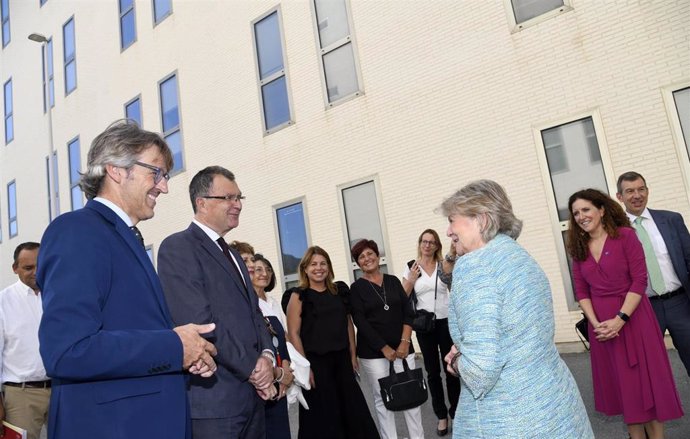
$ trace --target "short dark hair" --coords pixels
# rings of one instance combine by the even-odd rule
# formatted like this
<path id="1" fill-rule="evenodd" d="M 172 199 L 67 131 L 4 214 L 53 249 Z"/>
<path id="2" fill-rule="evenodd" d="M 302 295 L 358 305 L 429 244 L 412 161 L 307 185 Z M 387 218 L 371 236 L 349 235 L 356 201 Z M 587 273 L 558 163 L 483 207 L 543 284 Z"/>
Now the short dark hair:
<path id="1" fill-rule="evenodd" d="M 214 177 L 219 174 L 231 181 L 235 182 L 235 177 L 233 173 L 225 168 L 220 166 L 208 166 L 197 173 L 192 179 L 189 186 L 189 193 L 194 213 L 197 213 L 196 199 L 207 195 L 212 186 Z"/>
<path id="2" fill-rule="evenodd" d="M 18 258 L 21 251 L 26 250 L 34 250 L 39 248 L 40 244 L 36 242 L 25 242 L 20 244 L 15 248 L 13 258 L 13 267 L 15 267 L 18 262 Z"/>
<path id="3" fill-rule="evenodd" d="M 255 252 L 253 247 L 249 243 L 235 240 L 228 245 L 242 255 L 247 253 L 252 255 L 253 257 Z"/>
<path id="4" fill-rule="evenodd" d="M 265 291 L 268 292 L 272 291 L 275 286 L 276 282 L 276 275 L 272 265 L 269 260 L 264 257 L 261 253 L 255 253 L 254 258 L 255 262 L 260 262 L 264 263 L 267 267 L 271 269 L 271 276 L 268 284 L 265 288 Z"/>
<path id="5" fill-rule="evenodd" d="M 358 258 L 361 254 L 366 248 L 370 248 L 377 256 L 380 256 L 378 246 L 375 241 L 368 239 L 363 239 L 355 243 L 351 250 L 351 255 L 355 262 L 357 263 Z"/>
<path id="6" fill-rule="evenodd" d="M 167 144 L 160 135 L 141 129 L 137 123 L 130 119 L 121 119 L 114 122 L 95 138 L 91 144 L 87 157 L 87 168 L 81 175 L 79 185 L 89 200 L 97 196 L 101 189 L 106 173 L 106 165 L 112 165 L 126 169 L 133 167 L 139 155 L 144 151 L 153 146 L 157 147 L 163 157 L 167 171 L 171 170 L 174 163 L 172 154 Z"/>
<path id="7" fill-rule="evenodd" d="M 622 174 L 618 177 L 617 184 L 617 193 L 622 194 L 622 181 L 632 182 L 642 178 L 645 186 L 647 185 L 645 178 L 640 174 L 634 171 L 629 171 Z"/>

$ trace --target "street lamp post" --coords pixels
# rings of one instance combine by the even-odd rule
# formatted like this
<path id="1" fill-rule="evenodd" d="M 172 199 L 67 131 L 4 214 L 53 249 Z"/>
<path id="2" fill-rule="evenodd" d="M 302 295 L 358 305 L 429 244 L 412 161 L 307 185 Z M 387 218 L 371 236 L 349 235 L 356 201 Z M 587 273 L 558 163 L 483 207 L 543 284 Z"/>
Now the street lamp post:
<path id="1" fill-rule="evenodd" d="M 47 169 L 49 200 L 49 222 L 53 217 L 53 213 L 57 214 L 57 208 L 56 206 L 57 200 L 53 191 L 54 165 L 53 159 L 54 147 L 53 135 L 52 112 L 52 106 L 50 100 L 50 85 L 48 65 L 48 48 L 47 44 L 49 40 L 43 35 L 36 33 L 32 33 L 27 37 L 32 41 L 40 43 L 42 48 L 43 71 L 45 86 L 44 91 L 49 137 L 49 145 Z"/>

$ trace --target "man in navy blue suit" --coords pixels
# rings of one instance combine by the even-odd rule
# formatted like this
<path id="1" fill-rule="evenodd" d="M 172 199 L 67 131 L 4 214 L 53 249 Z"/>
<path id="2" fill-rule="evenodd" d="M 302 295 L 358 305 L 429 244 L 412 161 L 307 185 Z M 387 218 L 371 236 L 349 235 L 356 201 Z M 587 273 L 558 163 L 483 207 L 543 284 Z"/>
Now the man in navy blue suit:
<path id="1" fill-rule="evenodd" d="M 213 340 L 218 350 L 216 375 L 210 381 L 191 377 L 189 389 L 193 435 L 194 439 L 266 439 L 263 401 L 275 395 L 274 379 L 275 359 L 270 336 L 263 319 L 247 268 L 238 253 L 227 245 L 224 235 L 238 226 L 243 197 L 232 173 L 221 166 L 210 166 L 198 172 L 190 183 L 189 192 L 194 214 L 192 222 L 187 229 L 170 236 L 163 241 L 158 252 L 158 269 L 173 320 L 176 324 L 197 323 L 216 323 Z"/>
<path id="2" fill-rule="evenodd" d="M 643 176 L 636 172 L 630 171 L 619 176 L 617 184 L 617 197 L 625 206 L 626 212 L 644 247 L 648 271 L 648 280 L 647 294 L 657 317 L 662 334 L 668 329 L 675 346 L 689 376 L 690 374 L 690 235 L 681 215 L 671 211 L 647 209 L 649 190 Z"/>
<path id="3" fill-rule="evenodd" d="M 158 277 L 146 252 L 136 223 L 153 217 L 157 197 L 168 192 L 168 172 L 173 164 L 171 153 L 164 140 L 157 134 L 142 130 L 133 121 L 117 121 L 95 138 L 88 153 L 87 168 L 79 184 L 89 200 L 84 208 L 58 216 L 49 226 L 42 239 L 37 280 L 43 295 L 43 315 L 39 330 L 40 351 L 48 376 L 53 378 L 48 434 L 49 438 L 110 439 L 134 438 L 180 439 L 192 437 L 183 369 L 210 378 L 215 371 L 215 347 L 199 335 L 215 330 L 213 325 L 173 327 Z"/>

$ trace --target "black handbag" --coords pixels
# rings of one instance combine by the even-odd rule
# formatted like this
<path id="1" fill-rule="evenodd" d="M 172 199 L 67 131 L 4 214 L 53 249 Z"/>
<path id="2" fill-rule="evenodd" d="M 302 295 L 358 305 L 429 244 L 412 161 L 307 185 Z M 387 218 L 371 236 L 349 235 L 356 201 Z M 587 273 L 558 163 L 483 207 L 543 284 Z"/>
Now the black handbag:
<path id="1" fill-rule="evenodd" d="M 435 323 L 436 317 L 435 313 L 421 309 L 417 309 L 417 304 L 418 300 L 415 292 L 413 289 L 409 299 L 414 316 L 411 323 L 412 328 L 417 332 L 424 333 L 432 332 L 435 328 Z M 435 303 L 437 298 L 438 272 L 437 268 L 436 274 L 436 278 L 434 302 Z M 408 262 L 408 267 L 411 267 L 415 260 Z"/>
<path id="2" fill-rule="evenodd" d="M 390 369 L 389 376 L 378 379 L 382 399 L 386 408 L 392 411 L 404 411 L 422 405 L 428 398 L 428 394 L 426 382 L 423 377 L 423 373 L 422 368 L 410 369 L 406 359 L 402 359 L 404 371 L 397 374 L 394 369 L 394 362 L 390 362 Z"/>
<path id="3" fill-rule="evenodd" d="M 588 342 L 589 342 L 588 326 L 588 322 L 583 312 L 583 318 L 575 324 L 576 332 L 581 341 L 586 349 L 589 350 Z M 587 341 L 587 343 L 584 342 Z"/>

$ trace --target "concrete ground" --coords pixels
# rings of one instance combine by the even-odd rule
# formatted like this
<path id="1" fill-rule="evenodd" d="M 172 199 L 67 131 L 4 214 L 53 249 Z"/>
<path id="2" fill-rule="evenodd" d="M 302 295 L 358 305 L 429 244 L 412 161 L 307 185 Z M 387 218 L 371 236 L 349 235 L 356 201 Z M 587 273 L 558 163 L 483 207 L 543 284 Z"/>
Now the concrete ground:
<path id="1" fill-rule="evenodd" d="M 627 431 L 620 416 L 614 417 L 608 417 L 594 411 L 590 361 L 588 353 L 570 353 L 561 355 L 570 369 L 577 382 L 597 439 L 627 439 Z M 690 380 L 675 350 L 668 350 L 677 386 L 686 415 L 680 419 L 666 422 L 666 439 L 690 439 Z M 437 421 L 432 409 L 429 399 L 422 407 L 422 415 L 425 438 L 430 439 L 437 437 L 436 432 Z M 298 423 L 298 411 L 297 406 L 293 404 L 290 408 L 290 420 L 293 439 L 297 439 Z M 361 382 L 362 390 L 368 402 L 372 417 L 377 420 L 373 409 L 373 400 L 371 391 L 364 378 Z M 407 429 L 402 415 L 396 413 L 397 429 L 400 439 L 407 439 Z M 421 358 L 416 364 L 423 364 Z M 445 437 L 450 438 L 451 434 Z"/>

